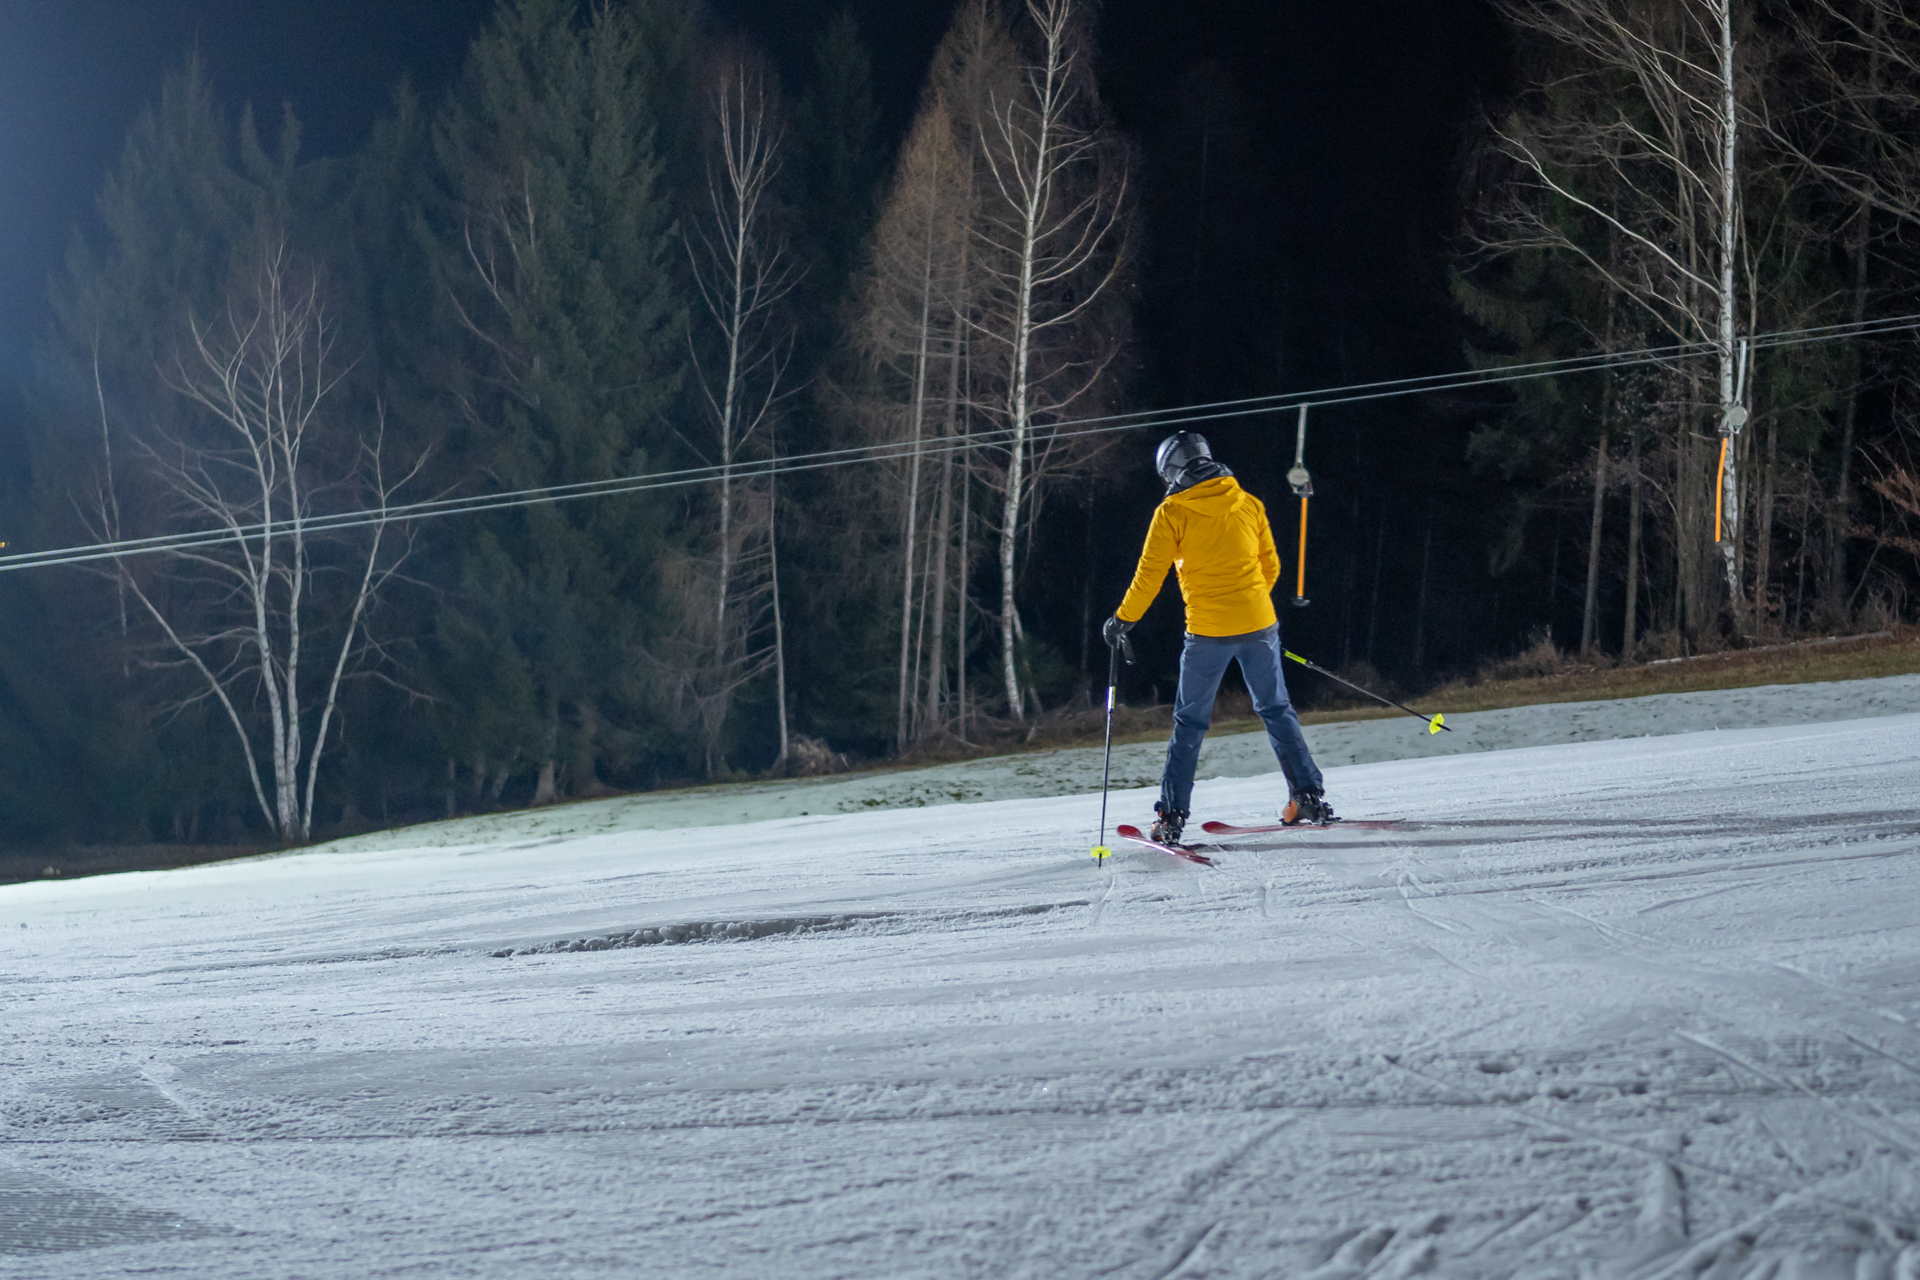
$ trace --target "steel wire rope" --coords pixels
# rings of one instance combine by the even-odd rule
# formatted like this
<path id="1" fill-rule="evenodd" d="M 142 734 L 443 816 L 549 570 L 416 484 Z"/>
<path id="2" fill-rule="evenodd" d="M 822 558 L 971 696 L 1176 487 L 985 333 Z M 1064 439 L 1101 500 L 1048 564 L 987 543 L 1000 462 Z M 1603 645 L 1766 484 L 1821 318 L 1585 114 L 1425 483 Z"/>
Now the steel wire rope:
<path id="1" fill-rule="evenodd" d="M 1287 412 L 1305 405 L 1316 407 L 1348 404 L 1696 358 L 1717 352 L 1717 342 L 1701 341 L 1618 352 L 1596 352 L 1550 360 L 1212 402 L 1164 410 L 1139 410 L 1028 427 L 1039 443 L 1121 431 L 1184 426 L 1228 418 Z M 417 502 L 386 508 L 307 517 L 299 522 L 304 533 L 320 533 L 589 498 L 689 487 L 722 479 L 723 467 L 707 466 Z M 292 530 L 291 519 L 0 556 L 0 571 L 61 566 L 161 552 L 191 550 Z M 1006 443 L 1018 429 L 1003 427 L 935 443 L 899 441 L 759 460 L 733 466 L 732 476 L 745 480 L 889 460 L 917 453 L 933 457 Z M 1763 350 L 1855 337 L 1871 337 L 1920 330 L 1920 313 L 1876 320 L 1771 332 L 1746 339 L 1753 349 Z"/>
<path id="2" fill-rule="evenodd" d="M 1207 403 L 1168 410 L 1145 410 L 1029 427 L 1051 439 L 1292 409 L 1303 403 L 1318 406 L 1421 393 L 1710 354 L 1716 344 L 1704 341 L 1624 352 L 1600 353 L 1477 370 L 1366 383 L 1305 393 L 1286 393 Z M 710 466 L 412 503 L 386 509 L 306 517 L 305 528 L 318 531 L 443 514 L 705 482 L 720 478 L 722 467 Z M 268 525 L 254 524 L 189 534 L 166 535 L 0 557 L 0 567 L 24 567 L 75 551 L 134 554 L 144 549 L 170 549 L 260 535 Z M 912 442 L 901 441 L 735 464 L 743 477 L 874 460 L 913 450 Z M 1764 347 L 1843 336 L 1867 336 L 1919 327 L 1920 315 L 1759 335 L 1750 341 Z M 1013 427 L 969 434 L 970 446 L 991 445 L 1014 433 Z M 273 522 L 271 529 L 292 528 L 291 520 Z M 922 443 L 921 452 L 945 452 Z"/>
<path id="3" fill-rule="evenodd" d="M 1710 341 L 1619 353 L 1602 353 L 1450 374 L 1429 375 L 1306 392 L 1246 398 L 1160 411 L 1138 411 L 1028 428 L 1044 440 L 1198 422 L 1292 409 L 1303 403 L 1315 406 L 1341 404 L 1699 356 L 1716 350 Z M 320 532 L 568 500 L 688 486 L 720 479 L 721 467 L 705 467 L 415 503 L 385 509 L 306 517 L 305 530 Z M 215 545 L 293 527 L 291 520 L 95 544 L 0 557 L 0 570 L 78 563 L 120 556 Z M 913 443 L 901 441 L 738 464 L 734 473 L 742 479 L 888 459 L 912 452 Z M 1762 349 L 1847 336 L 1869 336 L 1920 328 L 1920 317 L 1897 318 L 1758 335 L 1748 340 Z M 933 455 L 1001 443 L 1016 432 L 1011 427 L 971 434 L 943 447 L 920 443 L 919 452 Z"/>

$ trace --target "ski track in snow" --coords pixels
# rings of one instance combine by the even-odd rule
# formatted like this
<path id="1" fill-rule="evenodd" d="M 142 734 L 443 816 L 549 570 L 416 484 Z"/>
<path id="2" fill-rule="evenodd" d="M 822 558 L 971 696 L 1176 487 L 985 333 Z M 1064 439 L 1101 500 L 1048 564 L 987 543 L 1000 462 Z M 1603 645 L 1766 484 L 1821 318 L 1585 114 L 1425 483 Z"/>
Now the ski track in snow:
<path id="1" fill-rule="evenodd" d="M 1576 707 L 1576 741 L 1536 746 L 1555 707 L 1467 725 L 1477 753 L 1335 766 L 1328 789 L 1343 813 L 1408 818 L 1404 828 L 1281 833 L 1220 846 L 1213 871 L 1127 848 L 1103 871 L 1086 857 L 1098 798 L 1023 790 L 1086 783 L 1076 754 L 759 789 L 765 821 L 656 830 L 699 797 L 621 800 L 388 833 L 301 853 L 177 871 L 0 887 L 0 1277 L 207 1276 L 1181 1277 L 1920 1280 L 1920 713 L 1920 677 Z M 1208 757 L 1196 815 L 1252 822 L 1271 814 L 1277 780 Z M 937 782 L 1017 798 L 921 809 Z M 1387 750 L 1386 721 L 1350 726 L 1353 752 Z M 835 796 L 865 811 L 778 818 Z M 1116 819 L 1138 817 L 1152 791 L 1118 793 Z M 1790 694 L 1829 716 L 1876 716 L 1797 724 Z M 1773 725 L 1682 733 L 1692 723 Z"/>

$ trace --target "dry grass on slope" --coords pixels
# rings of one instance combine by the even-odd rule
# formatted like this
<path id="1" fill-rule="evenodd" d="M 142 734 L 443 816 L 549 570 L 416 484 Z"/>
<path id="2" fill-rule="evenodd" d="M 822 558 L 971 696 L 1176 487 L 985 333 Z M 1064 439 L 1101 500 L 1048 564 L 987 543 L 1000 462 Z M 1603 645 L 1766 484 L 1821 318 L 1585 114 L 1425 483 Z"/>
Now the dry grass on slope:
<path id="1" fill-rule="evenodd" d="M 1426 713 L 1454 714 L 1537 704 L 1600 700 L 1780 684 L 1851 680 L 1920 673 L 1920 627 L 1908 626 L 1864 636 L 1823 638 L 1636 664 L 1585 660 L 1561 652 L 1544 638 L 1520 654 L 1486 664 L 1474 677 L 1455 680 L 1424 693 L 1408 694 L 1366 669 L 1344 673 L 1360 683 Z M 1099 746 L 1104 739 L 1104 707 L 1083 704 L 1059 709 L 1017 731 L 1011 724 L 996 726 L 972 744 L 929 744 L 905 760 L 878 765 L 883 768 L 1068 747 Z M 1335 684 L 1288 664 L 1288 686 L 1309 709 L 1301 713 L 1302 723 L 1313 724 L 1395 717 L 1405 714 L 1362 699 Z M 1121 706 L 1116 713 L 1115 743 L 1164 740 L 1172 729 L 1170 705 Z M 1244 690 L 1229 687 L 1217 701 L 1210 734 L 1250 732 L 1261 728 Z"/>
<path id="2" fill-rule="evenodd" d="M 1537 704 L 1611 699 L 1771 685 L 1853 680 L 1920 673 L 1920 627 L 1905 626 L 1865 636 L 1831 637 L 1635 664 L 1583 660 L 1541 643 L 1515 657 L 1490 664 L 1478 676 L 1447 683 L 1408 702 L 1423 711 L 1452 714 Z M 1380 707 L 1308 712 L 1302 719 L 1312 723 L 1402 714 Z"/>

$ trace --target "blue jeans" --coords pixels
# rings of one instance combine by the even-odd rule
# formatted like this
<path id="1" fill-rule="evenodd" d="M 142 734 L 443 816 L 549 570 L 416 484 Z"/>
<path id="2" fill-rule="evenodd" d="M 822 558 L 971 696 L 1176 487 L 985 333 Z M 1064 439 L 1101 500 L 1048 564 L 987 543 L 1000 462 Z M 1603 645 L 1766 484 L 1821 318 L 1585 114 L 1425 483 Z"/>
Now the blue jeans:
<path id="1" fill-rule="evenodd" d="M 1161 808 L 1186 814 L 1190 811 L 1190 797 L 1202 741 L 1209 726 L 1214 699 L 1229 662 L 1238 659 L 1255 710 L 1262 719 L 1291 794 L 1323 787 L 1323 776 L 1313 761 L 1285 685 L 1278 624 L 1259 632 L 1230 637 L 1187 636 L 1182 655 L 1174 715 L 1174 726 L 1162 779 Z"/>

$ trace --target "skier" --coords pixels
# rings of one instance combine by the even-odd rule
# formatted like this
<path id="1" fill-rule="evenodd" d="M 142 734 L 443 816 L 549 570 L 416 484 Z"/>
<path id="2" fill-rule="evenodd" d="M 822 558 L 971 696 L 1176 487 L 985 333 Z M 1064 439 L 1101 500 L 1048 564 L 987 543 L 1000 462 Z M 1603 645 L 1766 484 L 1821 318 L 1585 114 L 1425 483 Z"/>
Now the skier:
<path id="1" fill-rule="evenodd" d="M 1169 565 L 1175 566 L 1185 604 L 1187 629 L 1175 702 L 1174 720 L 1151 839 L 1178 846 L 1189 813 L 1193 778 L 1217 690 L 1230 660 L 1237 660 L 1287 782 L 1291 796 L 1279 815 L 1282 823 L 1327 823 L 1335 817 L 1324 797 L 1322 775 L 1312 759 L 1285 685 L 1277 616 L 1270 595 L 1280 576 L 1280 563 L 1263 503 L 1240 487 L 1229 469 L 1212 458 L 1208 442 L 1196 432 L 1180 432 L 1165 439 L 1156 450 L 1155 465 L 1167 494 L 1155 511 L 1135 576 L 1118 609 L 1103 627 L 1103 639 L 1116 647 L 1161 591 Z"/>

